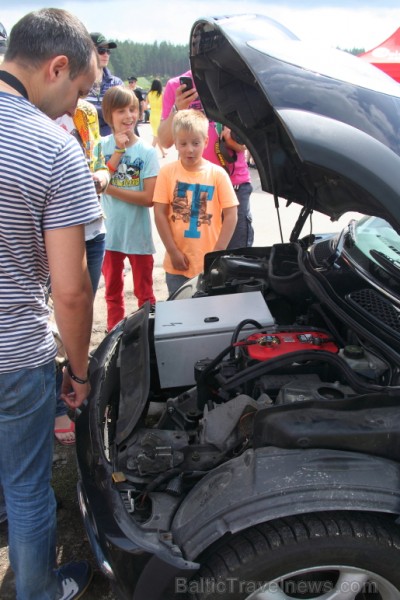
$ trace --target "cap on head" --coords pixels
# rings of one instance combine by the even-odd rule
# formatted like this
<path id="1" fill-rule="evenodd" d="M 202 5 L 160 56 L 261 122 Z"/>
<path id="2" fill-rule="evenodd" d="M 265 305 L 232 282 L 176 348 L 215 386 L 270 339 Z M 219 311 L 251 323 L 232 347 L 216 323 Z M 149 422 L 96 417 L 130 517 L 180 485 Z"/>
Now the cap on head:
<path id="1" fill-rule="evenodd" d="M 133 75 L 128 78 L 128 82 L 132 82 L 137 81 L 137 77 Z"/>
<path id="2" fill-rule="evenodd" d="M 0 25 L 0 55 L 5 54 L 5 53 L 7 49 L 7 38 L 8 40 L 7 32 L 1 22 Z"/>
<path id="3" fill-rule="evenodd" d="M 107 40 L 104 35 L 98 32 L 94 32 L 90 33 L 91 38 L 96 47 L 106 47 L 110 49 L 116 48 L 118 46 L 115 42 Z"/>

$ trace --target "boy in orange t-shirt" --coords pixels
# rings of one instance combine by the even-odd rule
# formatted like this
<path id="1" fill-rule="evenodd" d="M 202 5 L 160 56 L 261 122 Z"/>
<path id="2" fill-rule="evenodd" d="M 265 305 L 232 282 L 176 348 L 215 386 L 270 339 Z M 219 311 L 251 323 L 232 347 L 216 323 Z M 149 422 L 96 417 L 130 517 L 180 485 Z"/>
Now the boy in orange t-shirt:
<path id="1" fill-rule="evenodd" d="M 208 141 L 208 120 L 202 112 L 191 109 L 178 111 L 173 120 L 173 132 L 174 142 L 179 154 L 179 159 L 162 167 L 158 176 L 153 197 L 156 226 L 166 249 L 166 253 L 163 265 L 166 272 L 166 282 L 170 295 L 188 280 L 202 272 L 205 253 L 226 248 L 236 227 L 238 201 L 228 175 L 223 168 L 210 162 L 202 157 L 203 151 Z"/>

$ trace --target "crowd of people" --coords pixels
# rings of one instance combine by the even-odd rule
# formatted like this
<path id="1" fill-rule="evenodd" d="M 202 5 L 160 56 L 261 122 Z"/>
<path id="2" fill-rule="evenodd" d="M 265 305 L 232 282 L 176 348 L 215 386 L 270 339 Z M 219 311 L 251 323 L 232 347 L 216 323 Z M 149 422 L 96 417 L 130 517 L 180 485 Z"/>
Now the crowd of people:
<path id="1" fill-rule="evenodd" d="M 103 274 L 107 309 L 107 332 L 124 318 L 124 261 L 129 260 L 133 278 L 133 289 L 139 307 L 148 302 L 154 313 L 157 299 L 153 289 L 153 244 L 151 211 L 165 250 L 164 268 L 168 293 L 172 295 L 185 281 L 201 272 L 206 252 L 251 246 L 254 234 L 250 209 L 251 182 L 245 147 L 224 124 L 210 122 L 204 114 L 190 71 L 168 81 L 165 87 L 155 78 L 145 101 L 133 75 L 126 84 L 108 69 L 110 54 L 118 45 L 99 32 L 89 33 L 78 19 L 65 10 L 48 8 L 29 13 L 13 26 L 9 38 L 0 23 L 0 109 L 2 116 L 0 123 L 0 285 L 3 291 L 0 302 L 0 515 L 8 521 L 10 563 L 14 572 L 18 600 L 72 600 L 83 595 L 93 575 L 87 560 L 56 566 L 56 502 L 50 482 L 54 439 L 67 446 L 75 443 L 73 413 L 89 395 L 88 364 L 94 297 Z M 48 289 L 51 293 L 57 327 L 67 359 L 63 368 L 56 369 L 56 345 L 48 317 Z M 148 102 L 153 143 L 142 140 L 138 127 Z M 174 144 L 179 158 L 160 167 L 157 147 L 163 159 Z M 30 147 L 30 158 L 27 162 L 25 148 Z"/>

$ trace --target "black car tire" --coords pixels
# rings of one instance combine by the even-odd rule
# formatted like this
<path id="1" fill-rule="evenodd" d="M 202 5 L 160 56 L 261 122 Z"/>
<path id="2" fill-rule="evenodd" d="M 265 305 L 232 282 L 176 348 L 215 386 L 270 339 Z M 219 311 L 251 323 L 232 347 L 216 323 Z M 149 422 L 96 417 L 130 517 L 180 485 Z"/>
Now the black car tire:
<path id="1" fill-rule="evenodd" d="M 310 598 L 328 600 L 393 600 L 400 598 L 400 529 L 390 517 L 364 513 L 335 512 L 291 517 L 258 525 L 226 539 L 201 557 L 202 566 L 198 576 L 187 583 L 185 598 L 200 600 L 287 600 Z M 283 580 L 285 588 L 279 587 L 277 580 Z M 269 587 L 262 589 L 260 583 L 269 583 Z M 183 592 L 184 585 L 175 588 Z"/>

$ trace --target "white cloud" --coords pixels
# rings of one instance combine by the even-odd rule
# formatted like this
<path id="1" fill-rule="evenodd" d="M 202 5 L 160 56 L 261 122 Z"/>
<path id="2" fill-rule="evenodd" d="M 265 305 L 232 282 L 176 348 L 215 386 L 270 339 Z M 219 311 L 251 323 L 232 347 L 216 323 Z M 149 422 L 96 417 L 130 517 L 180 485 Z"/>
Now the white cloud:
<path id="1" fill-rule="evenodd" d="M 334 47 L 349 48 L 356 47 L 370 49 L 388 38 L 400 25 L 400 8 L 393 8 L 399 3 L 389 0 L 384 0 L 380 2 L 352 1 L 352 8 L 348 8 L 349 2 L 339 1 L 323 2 L 315 0 L 305 0 L 301 3 L 293 0 L 280 3 L 261 0 L 204 0 L 200 3 L 196 0 L 152 0 L 148 2 L 127 0 L 97 1 L 95 10 L 91 1 L 65 0 L 60 2 L 37 0 L 18 2 L 18 8 L 10 8 L 11 3 L 5 0 L 0 0 L 0 19 L 8 29 L 27 12 L 46 6 L 56 6 L 64 8 L 77 15 L 91 31 L 102 31 L 108 38 L 131 39 L 140 42 L 149 42 L 166 40 L 174 43 L 188 44 L 192 23 L 198 18 L 209 15 L 231 14 L 241 12 L 257 12 L 266 14 L 280 22 L 304 40 L 314 41 L 318 45 L 329 45 Z"/>

